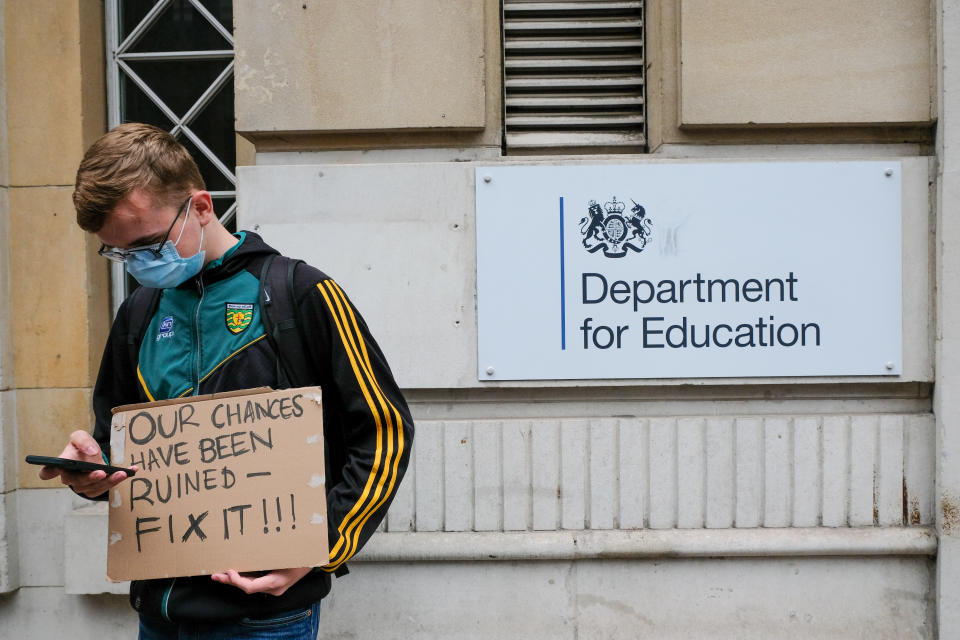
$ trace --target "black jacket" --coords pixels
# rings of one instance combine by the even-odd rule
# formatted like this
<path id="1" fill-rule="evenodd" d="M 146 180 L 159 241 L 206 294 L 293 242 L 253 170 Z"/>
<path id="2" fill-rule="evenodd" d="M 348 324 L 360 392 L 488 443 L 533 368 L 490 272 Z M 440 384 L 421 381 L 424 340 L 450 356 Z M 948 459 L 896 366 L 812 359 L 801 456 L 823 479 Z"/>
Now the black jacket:
<path id="1" fill-rule="evenodd" d="M 333 279 L 302 263 L 295 272 L 294 290 L 299 312 L 298 321 L 316 377 L 310 383 L 322 386 L 326 453 L 330 563 L 309 573 L 281 596 L 249 595 L 234 587 L 217 583 L 207 576 L 133 582 L 130 602 L 141 614 L 176 621 L 212 621 L 262 617 L 308 605 L 329 593 L 331 575 L 365 544 L 384 516 L 407 467 L 414 427 L 408 408 L 383 355 L 359 313 Z M 104 353 L 93 399 L 96 420 L 94 436 L 104 451 L 108 450 L 111 409 L 120 405 L 264 386 L 277 387 L 277 357 L 274 346 L 263 334 L 258 297 L 261 266 L 268 255 L 278 253 L 251 232 L 240 232 L 241 242 L 199 275 L 174 289 L 164 290 L 144 327 L 130 326 L 131 296 L 120 307 Z M 224 319 L 226 303 L 254 304 L 252 316 L 237 323 Z"/>

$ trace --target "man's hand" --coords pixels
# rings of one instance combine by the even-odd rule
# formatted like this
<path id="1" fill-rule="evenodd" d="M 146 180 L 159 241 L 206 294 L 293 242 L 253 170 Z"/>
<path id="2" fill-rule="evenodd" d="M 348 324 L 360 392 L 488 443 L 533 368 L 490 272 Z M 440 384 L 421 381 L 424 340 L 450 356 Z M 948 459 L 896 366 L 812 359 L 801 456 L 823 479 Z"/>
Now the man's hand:
<path id="1" fill-rule="evenodd" d="M 61 483 L 72 488 L 76 492 L 90 498 L 94 498 L 106 492 L 112 487 L 127 478 L 126 472 L 116 472 L 108 477 L 105 471 L 99 470 L 87 473 L 81 472 L 73 472 L 51 467 L 42 467 L 39 472 L 39 477 L 44 480 L 60 477 Z M 59 457 L 87 462 L 102 463 L 103 460 L 100 447 L 91 435 L 85 431 L 79 430 L 72 433 L 68 444 Z"/>
<path id="2" fill-rule="evenodd" d="M 220 583 L 233 585 L 248 594 L 259 593 L 265 593 L 276 596 L 282 595 L 294 584 L 311 571 L 310 567 L 275 570 L 266 573 L 258 572 L 241 574 L 232 569 L 222 573 L 212 574 L 212 579 Z"/>

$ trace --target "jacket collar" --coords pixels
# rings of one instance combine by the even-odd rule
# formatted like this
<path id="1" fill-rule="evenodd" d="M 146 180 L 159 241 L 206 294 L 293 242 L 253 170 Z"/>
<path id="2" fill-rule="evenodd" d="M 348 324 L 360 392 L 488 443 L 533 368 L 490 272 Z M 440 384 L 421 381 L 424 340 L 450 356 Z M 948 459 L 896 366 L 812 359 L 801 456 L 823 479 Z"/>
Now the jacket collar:
<path id="1" fill-rule="evenodd" d="M 277 250 L 266 244 L 258 234 L 248 231 L 241 231 L 234 234 L 240 241 L 225 252 L 223 256 L 209 263 L 196 278 L 192 278 L 179 287 L 193 287 L 198 279 L 202 279 L 205 286 L 228 278 L 245 269 L 255 260 L 260 260 L 271 254 L 279 254 Z"/>

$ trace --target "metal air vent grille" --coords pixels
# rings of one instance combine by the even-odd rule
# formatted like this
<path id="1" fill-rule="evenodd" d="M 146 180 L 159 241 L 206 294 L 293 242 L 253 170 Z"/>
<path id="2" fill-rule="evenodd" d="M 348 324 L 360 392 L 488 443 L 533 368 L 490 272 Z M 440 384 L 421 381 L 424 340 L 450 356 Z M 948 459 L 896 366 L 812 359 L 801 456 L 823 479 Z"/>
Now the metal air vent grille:
<path id="1" fill-rule="evenodd" d="M 555 1 L 503 0 L 505 127 L 507 152 L 529 149 L 568 147 L 628 147 L 641 149 L 645 146 L 644 55 L 643 1 L 568 0 Z"/>

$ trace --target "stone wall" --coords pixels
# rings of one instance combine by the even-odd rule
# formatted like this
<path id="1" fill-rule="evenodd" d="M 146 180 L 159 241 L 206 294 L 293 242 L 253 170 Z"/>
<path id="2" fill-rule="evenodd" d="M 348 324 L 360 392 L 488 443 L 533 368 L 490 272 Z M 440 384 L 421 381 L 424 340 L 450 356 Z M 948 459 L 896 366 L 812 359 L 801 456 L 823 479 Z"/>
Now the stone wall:
<path id="1" fill-rule="evenodd" d="M 411 468 L 386 522 L 324 603 L 323 637 L 827 637 L 930 638 L 957 634 L 956 539 L 956 410 L 952 399 L 954 348 L 953 150 L 951 65 L 960 34 L 956 1 L 897 0 L 834 2 L 648 0 L 645 18 L 649 154 L 544 155 L 519 159 L 502 155 L 500 4 L 497 0 L 235 2 L 237 131 L 255 146 L 255 165 L 239 170 L 239 221 L 289 253 L 306 258 L 341 281 L 372 327 L 409 396 L 418 428 Z M 512 162 L 580 164 L 724 160 L 863 160 L 894 158 L 903 165 L 903 374 L 889 377 L 485 383 L 477 380 L 474 179 L 476 166 Z M 102 2 L 0 0 L 4 42 L 0 93 L 0 512 L 0 637 L 46 637 L 69 626 L 78 637 L 132 637 L 136 623 L 119 586 L 104 581 L 105 511 L 39 479 L 19 462 L 25 454 L 58 452 L 67 432 L 88 426 L 90 390 L 109 322 L 108 269 L 95 252 L 97 242 L 76 228 L 69 196 L 81 152 L 105 128 Z"/>

